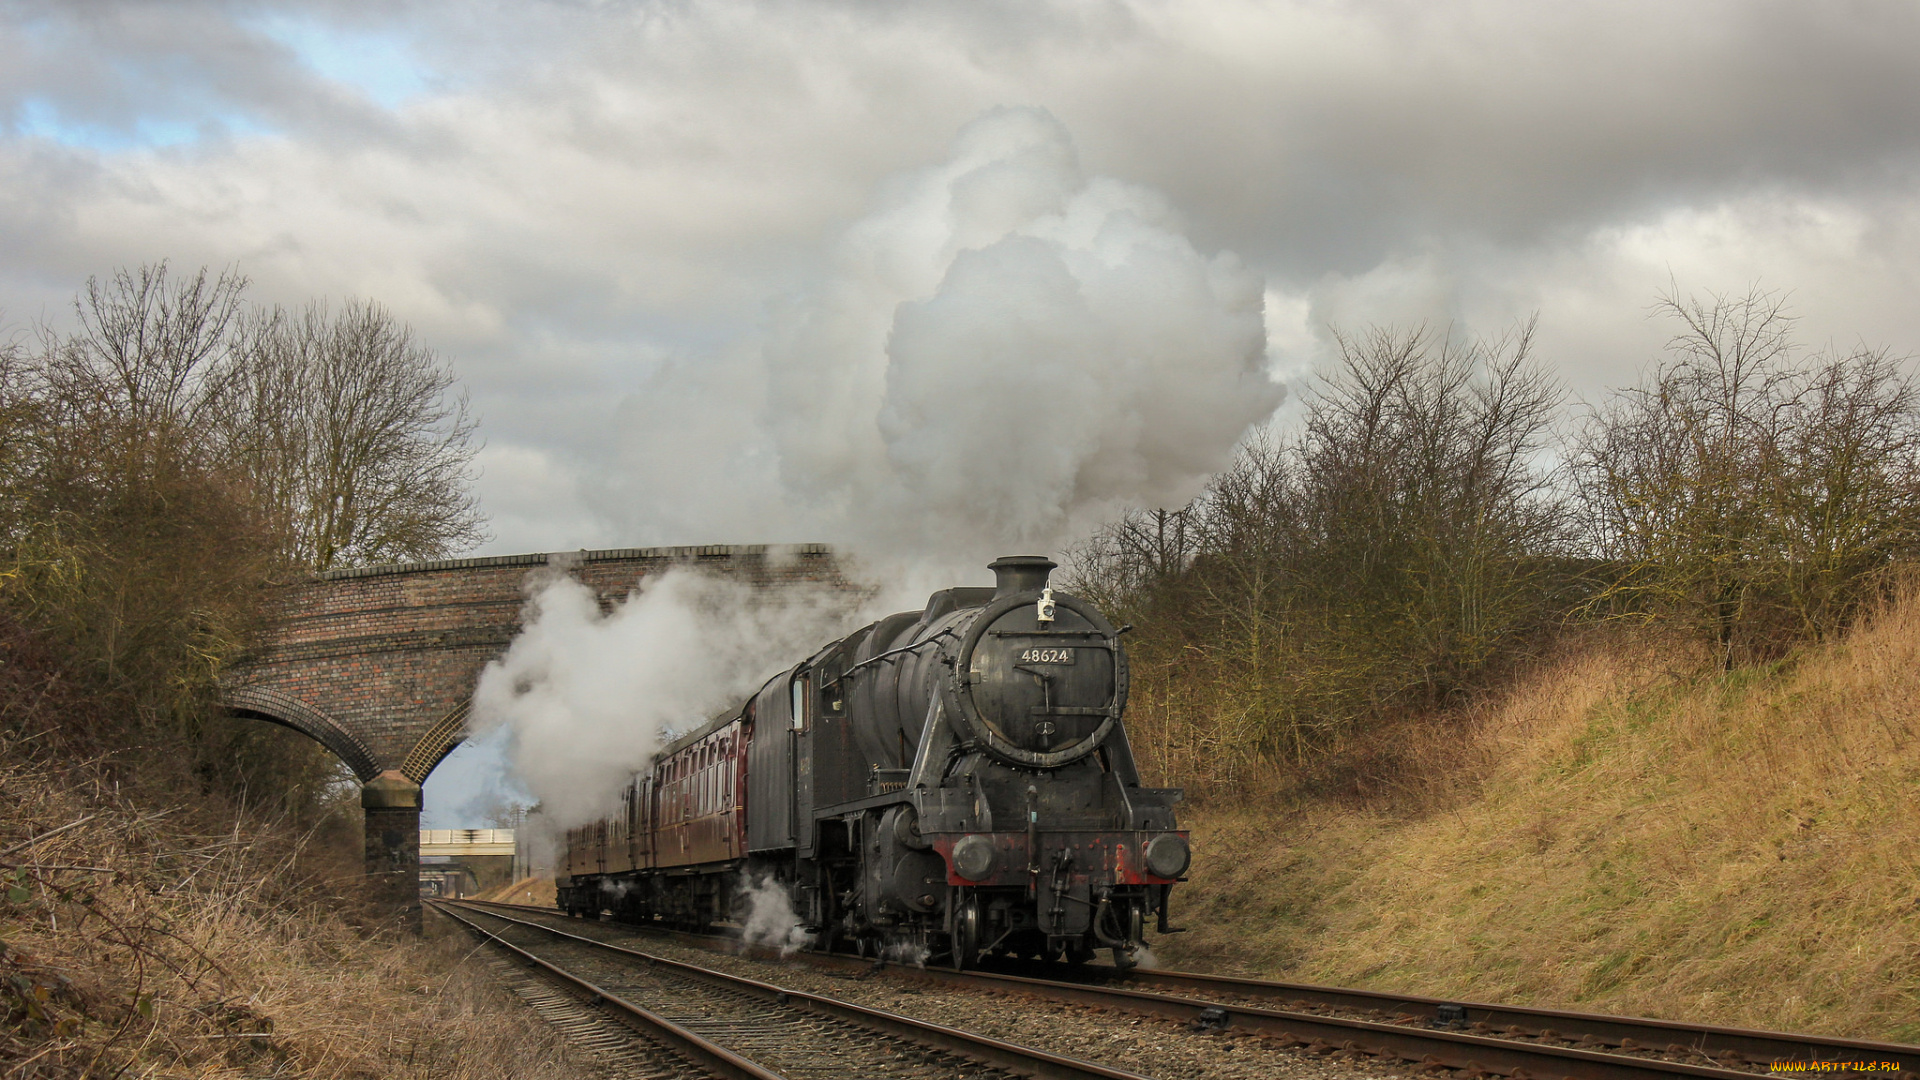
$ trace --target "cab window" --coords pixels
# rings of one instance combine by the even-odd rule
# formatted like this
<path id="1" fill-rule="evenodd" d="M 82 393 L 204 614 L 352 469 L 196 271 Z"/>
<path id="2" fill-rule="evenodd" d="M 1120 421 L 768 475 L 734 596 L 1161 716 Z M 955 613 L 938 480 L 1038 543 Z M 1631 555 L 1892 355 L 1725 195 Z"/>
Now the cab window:
<path id="1" fill-rule="evenodd" d="M 810 730 L 812 715 L 812 706 L 809 677 L 799 674 L 792 681 L 792 727 L 794 731 L 804 732 Z"/>

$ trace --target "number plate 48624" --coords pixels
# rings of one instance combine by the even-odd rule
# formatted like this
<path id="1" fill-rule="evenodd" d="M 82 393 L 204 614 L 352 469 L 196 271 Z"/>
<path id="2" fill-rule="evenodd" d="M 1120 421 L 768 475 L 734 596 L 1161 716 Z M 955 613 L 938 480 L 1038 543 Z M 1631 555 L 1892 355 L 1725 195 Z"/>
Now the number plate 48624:
<path id="1" fill-rule="evenodd" d="M 1039 663 L 1050 664 L 1074 664 L 1074 650 L 1069 648 L 1028 648 L 1021 651 L 1018 656 L 1018 662 L 1025 664 Z"/>

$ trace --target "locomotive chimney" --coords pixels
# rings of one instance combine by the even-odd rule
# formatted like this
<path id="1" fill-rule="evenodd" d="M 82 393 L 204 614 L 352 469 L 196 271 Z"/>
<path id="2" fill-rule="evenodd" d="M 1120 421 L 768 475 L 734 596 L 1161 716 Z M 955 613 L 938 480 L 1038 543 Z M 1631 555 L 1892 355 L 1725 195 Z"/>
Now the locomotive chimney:
<path id="1" fill-rule="evenodd" d="M 1020 593 L 1038 592 L 1047 587 L 1049 574 L 1058 565 L 1044 555 L 1003 556 L 988 565 L 996 574 L 995 598 Z"/>

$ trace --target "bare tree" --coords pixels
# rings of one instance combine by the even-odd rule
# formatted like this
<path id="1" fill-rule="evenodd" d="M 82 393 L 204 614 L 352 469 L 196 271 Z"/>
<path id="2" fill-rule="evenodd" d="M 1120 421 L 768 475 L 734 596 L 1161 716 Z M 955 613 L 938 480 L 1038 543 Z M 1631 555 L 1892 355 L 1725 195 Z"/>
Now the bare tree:
<path id="1" fill-rule="evenodd" d="M 0 341 L 0 538 L 13 537 L 20 525 L 23 511 L 23 479 L 29 463 L 39 403 L 32 392 L 30 370 L 25 351 L 17 339 Z"/>
<path id="2" fill-rule="evenodd" d="M 236 650 L 251 624 L 273 547 L 244 486 L 217 461 L 220 406 L 246 281 L 235 274 L 174 276 L 163 263 L 90 281 L 74 303 L 78 331 L 64 335 L 42 330 L 39 354 L 26 358 L 12 380 L 9 411 L 21 420 L 8 446 L 4 597 L 16 614 L 49 635 L 116 701 L 114 706 L 148 724 L 186 722 L 204 702 L 220 666 Z"/>
<path id="3" fill-rule="evenodd" d="M 1920 552 L 1920 399 L 1903 363 L 1886 350 L 1861 347 L 1840 356 L 1822 356 L 1813 368 L 1797 377 L 1781 435 L 1781 474 L 1771 488 L 1775 543 L 1787 600 L 1802 637 L 1823 637 L 1850 621 L 1863 597 L 1887 568 Z"/>
<path id="4" fill-rule="evenodd" d="M 1529 322 L 1502 338 L 1466 343 L 1420 331 L 1375 330 L 1358 339 L 1341 336 L 1341 364 L 1316 393 L 1299 450 L 1298 516 L 1303 532 L 1294 545 L 1302 596 L 1356 667 L 1353 680 L 1374 682 L 1372 708 L 1414 689 L 1429 697 L 1444 693 L 1487 662 L 1498 648 L 1538 618 L 1547 556 L 1554 555 L 1564 531 L 1562 510 L 1539 460 L 1562 394 L 1533 358 L 1533 325 Z"/>
<path id="5" fill-rule="evenodd" d="M 476 502 L 470 488 L 476 422 L 449 366 L 376 303 L 349 300 L 336 315 L 321 301 L 292 313 L 276 309 L 257 318 L 235 372 L 235 449 L 287 533 L 294 560 L 314 569 L 374 562 L 443 557 L 485 539 Z"/>
<path id="6" fill-rule="evenodd" d="M 1074 591 L 1103 603 L 1119 603 L 1122 597 L 1145 595 L 1184 571 L 1195 553 L 1199 532 L 1192 527 L 1191 506 L 1179 509 L 1130 510 L 1069 551 L 1069 578 Z"/>
<path id="7" fill-rule="evenodd" d="M 1475 679 L 1495 657 L 1552 619 L 1567 532 L 1560 494 L 1541 462 L 1561 392 L 1534 361 L 1531 323 L 1496 339 L 1466 342 L 1420 329 L 1342 336 L 1340 363 L 1311 391 L 1303 433 L 1289 443 L 1258 435 L 1192 505 L 1176 514 L 1134 513 L 1107 529 L 1093 542 L 1099 585 L 1113 595 L 1120 615 L 1141 625 L 1134 663 L 1139 741 L 1148 763 L 1188 783 L 1227 784 L 1262 761 L 1305 764 L 1373 718 L 1437 700 Z"/>
<path id="8" fill-rule="evenodd" d="M 174 274 L 163 263 L 89 281 L 76 300 L 73 333 L 42 329 L 37 352 L 0 347 L 0 495 L 0 597 L 17 617 L 53 639 L 119 703 L 115 708 L 148 724 L 202 724 L 221 667 L 244 646 L 261 613 L 262 586 L 291 561 L 312 568 L 392 558 L 428 558 L 457 552 L 478 535 L 479 523 L 468 481 L 474 424 L 446 366 L 373 303 L 348 303 L 337 318 L 315 305 L 295 317 L 249 310 L 238 274 Z"/>
<path id="9" fill-rule="evenodd" d="M 91 277 L 73 305 L 78 331 L 65 336 L 42 330 L 42 354 L 36 367 L 43 403 L 62 412 L 68 425 L 111 425 L 129 453 L 201 453 L 222 422 L 221 405 L 236 342 L 234 333 L 243 315 L 247 280 L 231 270 L 212 278 L 204 268 L 189 277 L 172 276 L 165 262 L 117 272 L 105 282 Z"/>
<path id="10" fill-rule="evenodd" d="M 1920 410 L 1901 360 L 1872 348 L 1800 358 L 1782 295 L 1753 287 L 1741 296 L 1662 297 L 1656 309 L 1681 324 L 1663 359 L 1645 379 L 1587 417 L 1578 452 L 1579 488 L 1593 548 L 1617 568 L 1594 604 L 1614 614 L 1679 621 L 1714 642 L 1724 665 L 1776 653 L 1795 641 L 1822 636 L 1844 626 L 1880 571 L 1913 552 L 1920 533 Z"/>

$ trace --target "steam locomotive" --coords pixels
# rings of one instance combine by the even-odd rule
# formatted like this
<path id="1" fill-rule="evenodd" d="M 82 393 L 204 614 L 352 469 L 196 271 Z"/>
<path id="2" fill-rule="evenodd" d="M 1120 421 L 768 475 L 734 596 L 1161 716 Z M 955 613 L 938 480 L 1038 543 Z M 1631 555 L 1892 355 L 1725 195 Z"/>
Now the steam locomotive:
<path id="1" fill-rule="evenodd" d="M 890 616 L 828 646 L 767 682 L 752 698 L 670 743 L 626 786 L 617 815 L 568 832 L 556 903 L 568 913 L 706 927 L 728 917 L 743 881 L 778 882 L 819 946 L 869 955 L 906 953 L 966 969 L 987 954 L 1084 961 L 1106 947 L 1123 970 L 1136 964 L 1149 918 L 1167 934 L 1171 891 L 1190 866 L 1189 840 L 1174 819 L 1180 790 L 1142 787 L 1122 721 L 1128 688 L 1127 662 L 1118 631 L 1091 605 L 1047 586 L 1054 562 L 1036 555 L 993 561 L 996 588 L 950 588 L 933 594 L 924 609 Z"/>

